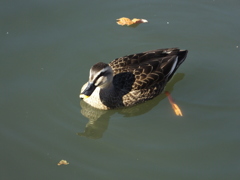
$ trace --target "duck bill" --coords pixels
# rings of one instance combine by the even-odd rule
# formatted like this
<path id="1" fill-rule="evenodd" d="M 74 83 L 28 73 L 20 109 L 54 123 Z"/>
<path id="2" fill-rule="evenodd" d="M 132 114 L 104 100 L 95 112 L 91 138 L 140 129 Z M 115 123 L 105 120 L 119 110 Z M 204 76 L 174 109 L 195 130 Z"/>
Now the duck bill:
<path id="1" fill-rule="evenodd" d="M 88 82 L 88 84 L 84 91 L 81 93 L 79 97 L 82 99 L 88 98 L 90 95 L 91 97 L 91 95 L 97 86 L 95 86 L 92 82 Z"/>

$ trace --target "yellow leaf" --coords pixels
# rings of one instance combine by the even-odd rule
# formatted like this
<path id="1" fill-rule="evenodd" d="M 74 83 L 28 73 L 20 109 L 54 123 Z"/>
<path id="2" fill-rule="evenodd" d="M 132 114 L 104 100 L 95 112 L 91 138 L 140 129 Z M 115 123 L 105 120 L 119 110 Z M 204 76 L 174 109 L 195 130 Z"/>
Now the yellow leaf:
<path id="1" fill-rule="evenodd" d="M 62 160 L 60 161 L 59 162 L 57 165 L 59 166 L 62 165 L 68 165 L 69 164 L 66 160 Z"/>
<path id="2" fill-rule="evenodd" d="M 118 24 L 124 26 L 122 25 L 127 25 L 128 26 L 133 24 L 133 23 L 129 18 L 123 17 L 119 19 L 116 20 L 118 20 L 117 23 Z"/>
<path id="3" fill-rule="evenodd" d="M 145 23 L 149 22 L 145 19 L 139 19 L 136 18 L 132 19 L 132 22 L 137 23 Z"/>
<path id="4" fill-rule="evenodd" d="M 124 26 L 125 25 L 129 26 L 135 24 L 143 23 L 147 23 L 148 21 L 145 19 L 139 19 L 135 18 L 131 20 L 129 18 L 123 17 L 118 19 L 117 20 L 117 24 Z"/>

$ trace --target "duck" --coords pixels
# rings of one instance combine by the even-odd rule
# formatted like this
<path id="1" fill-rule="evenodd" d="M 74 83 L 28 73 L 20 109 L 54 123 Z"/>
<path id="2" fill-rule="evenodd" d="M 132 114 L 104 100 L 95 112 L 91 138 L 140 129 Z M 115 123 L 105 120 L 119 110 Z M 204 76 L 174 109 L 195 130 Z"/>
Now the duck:
<path id="1" fill-rule="evenodd" d="M 128 107 L 142 103 L 152 99 L 162 93 L 166 85 L 171 79 L 176 71 L 186 58 L 189 50 L 182 50 L 178 48 L 166 48 L 164 49 L 159 49 L 128 55 L 115 59 L 109 63 L 99 62 L 93 65 L 90 69 L 88 82 L 82 86 L 79 97 L 88 104 L 93 107 L 98 109 L 105 110 Z"/>

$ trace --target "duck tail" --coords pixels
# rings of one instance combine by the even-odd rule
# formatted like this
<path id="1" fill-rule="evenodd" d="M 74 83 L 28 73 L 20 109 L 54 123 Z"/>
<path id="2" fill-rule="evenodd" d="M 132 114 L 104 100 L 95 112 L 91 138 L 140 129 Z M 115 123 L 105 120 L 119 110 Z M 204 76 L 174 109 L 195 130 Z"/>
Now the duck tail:
<path id="1" fill-rule="evenodd" d="M 188 52 L 188 50 L 180 50 L 178 54 L 178 62 L 179 60 L 178 65 L 178 66 L 186 59 Z"/>
<path id="2" fill-rule="evenodd" d="M 187 56 L 188 52 L 188 50 L 179 50 L 176 54 L 176 55 L 178 58 L 178 60 L 174 70 L 172 71 L 170 76 L 168 77 L 168 81 L 170 81 L 170 80 L 176 71 L 182 63 L 183 63 Z"/>

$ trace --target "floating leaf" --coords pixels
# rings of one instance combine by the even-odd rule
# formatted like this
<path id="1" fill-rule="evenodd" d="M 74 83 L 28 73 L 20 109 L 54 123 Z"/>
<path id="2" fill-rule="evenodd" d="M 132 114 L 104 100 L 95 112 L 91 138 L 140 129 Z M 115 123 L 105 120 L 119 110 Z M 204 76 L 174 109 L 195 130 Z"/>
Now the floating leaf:
<path id="1" fill-rule="evenodd" d="M 143 23 L 147 23 L 148 21 L 145 19 L 139 19 L 135 18 L 131 20 L 131 19 L 124 17 L 117 19 L 117 24 L 124 26 L 125 25 L 130 26 L 131 25 Z"/>
<path id="2" fill-rule="evenodd" d="M 57 165 L 59 166 L 62 165 L 68 165 L 69 164 L 66 160 L 62 160 L 60 161 L 59 162 Z"/>
<path id="3" fill-rule="evenodd" d="M 171 104 L 174 111 L 177 116 L 183 116 L 183 115 L 180 109 L 177 104 L 173 101 L 173 99 L 170 94 L 170 93 L 166 91 L 165 93 L 167 96 L 169 100 L 170 104 Z"/>
<path id="4" fill-rule="evenodd" d="M 137 23 L 145 23 L 149 22 L 145 19 L 139 19 L 136 18 L 132 19 L 132 22 Z"/>

